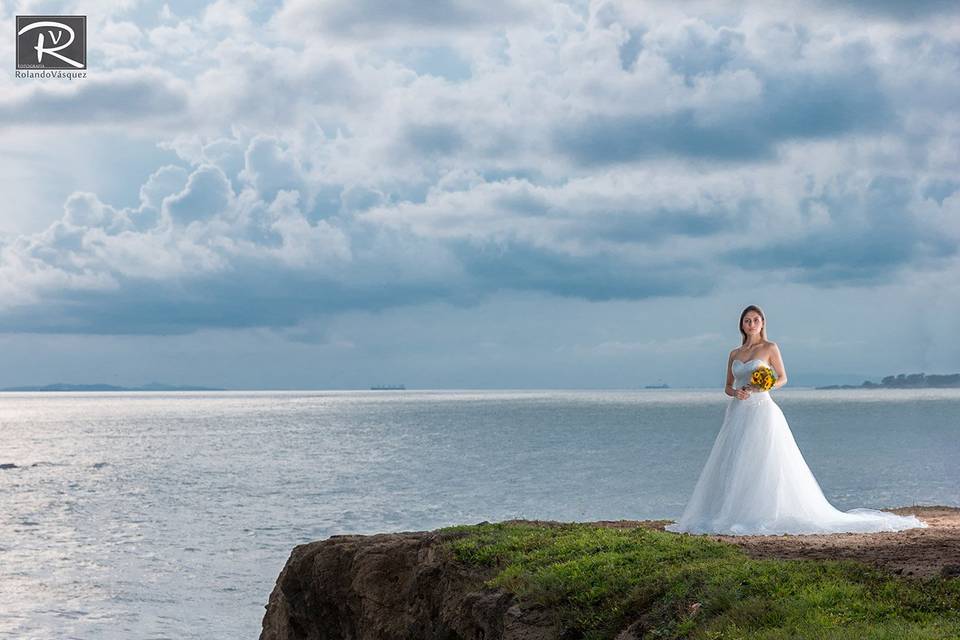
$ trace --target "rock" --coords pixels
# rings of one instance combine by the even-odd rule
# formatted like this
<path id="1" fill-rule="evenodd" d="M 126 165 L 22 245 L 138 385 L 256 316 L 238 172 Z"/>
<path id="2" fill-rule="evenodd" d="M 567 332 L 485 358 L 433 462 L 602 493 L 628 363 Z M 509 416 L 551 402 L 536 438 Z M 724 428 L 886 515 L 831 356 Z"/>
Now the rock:
<path id="1" fill-rule="evenodd" d="M 641 640 L 649 630 L 642 620 L 637 620 L 624 629 L 619 632 L 615 639 L 616 640 Z"/>
<path id="2" fill-rule="evenodd" d="M 463 639 L 543 640 L 559 638 L 554 612 L 538 607 L 520 607 L 509 592 L 482 586 L 493 572 L 465 566 L 442 551 L 440 543 L 463 534 L 452 532 L 409 532 L 392 534 L 360 535 L 340 535 L 294 548 L 270 596 L 263 620 L 261 640 L 452 640 Z"/>
<path id="3" fill-rule="evenodd" d="M 513 640 L 544 640 L 557 638 L 559 633 L 559 625 L 553 612 L 540 605 L 534 605 L 523 609 L 518 605 L 513 605 L 506 612 L 503 637 Z"/>
<path id="4" fill-rule="evenodd" d="M 11 469 L 17 468 L 17 465 L 13 463 L 0 463 L 0 470 Z"/>
<path id="5" fill-rule="evenodd" d="M 960 577 L 960 565 L 956 564 L 952 564 L 950 565 L 946 565 L 942 567 L 940 572 L 940 576 L 946 578 L 956 578 Z"/>

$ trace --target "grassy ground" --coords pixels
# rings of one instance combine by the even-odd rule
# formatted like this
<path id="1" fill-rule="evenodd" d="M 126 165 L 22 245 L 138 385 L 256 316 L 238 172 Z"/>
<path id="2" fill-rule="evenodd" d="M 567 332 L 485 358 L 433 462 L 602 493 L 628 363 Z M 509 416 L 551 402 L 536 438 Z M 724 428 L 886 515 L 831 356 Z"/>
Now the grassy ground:
<path id="1" fill-rule="evenodd" d="M 579 630 L 585 639 L 613 638 L 616 633 L 639 618 L 649 638 L 736 639 L 868 639 L 911 640 L 960 638 L 960 579 L 906 580 L 852 561 L 752 560 L 733 545 L 700 538 L 638 528 L 617 529 L 578 524 L 539 526 L 496 523 L 450 527 L 444 530 L 463 534 L 445 543 L 459 561 L 498 569 L 488 586 L 504 588 L 516 594 L 521 602 L 543 604 L 556 613 L 562 628 Z"/>

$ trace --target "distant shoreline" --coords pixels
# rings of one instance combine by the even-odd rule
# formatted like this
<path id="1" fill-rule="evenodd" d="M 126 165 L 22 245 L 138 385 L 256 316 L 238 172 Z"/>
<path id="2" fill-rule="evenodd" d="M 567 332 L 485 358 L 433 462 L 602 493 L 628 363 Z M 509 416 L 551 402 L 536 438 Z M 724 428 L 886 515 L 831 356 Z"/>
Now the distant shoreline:
<path id="1" fill-rule="evenodd" d="M 171 385 L 159 383 L 151 383 L 141 386 L 127 387 L 100 383 L 88 384 L 55 383 L 41 386 L 22 386 L 1 388 L 0 392 L 115 392 L 148 391 L 223 391 L 227 389 L 210 387 L 183 385 Z"/>
<path id="2" fill-rule="evenodd" d="M 899 374 L 895 376 L 888 376 L 883 378 L 879 384 L 868 380 L 859 385 L 832 385 L 813 387 L 818 390 L 851 389 L 912 389 L 935 388 L 960 388 L 960 373 L 941 375 L 926 375 L 922 373 L 916 374 Z"/>
<path id="3" fill-rule="evenodd" d="M 137 386 L 125 386 L 96 383 L 86 384 L 56 383 L 45 385 L 28 385 L 0 388 L 0 393 L 71 393 L 82 392 L 95 393 L 128 392 L 291 392 L 313 393 L 334 392 L 359 392 L 382 393 L 389 389 L 372 389 L 361 387 L 319 388 L 224 388 L 193 385 L 174 385 L 153 383 Z M 667 385 L 647 385 L 643 387 L 513 387 L 405 388 L 388 390 L 408 393 L 429 392 L 543 392 L 563 391 L 578 392 L 716 392 L 722 395 L 722 389 L 715 386 L 674 387 Z M 839 384 L 823 386 L 791 385 L 777 391 L 786 392 L 808 390 L 875 390 L 960 389 L 960 374 L 924 376 L 923 383 L 919 384 L 912 378 L 909 383 L 879 384 L 867 380 L 860 385 Z M 944 383 L 937 379 L 947 379 Z M 896 383 L 900 380 L 892 377 Z"/>

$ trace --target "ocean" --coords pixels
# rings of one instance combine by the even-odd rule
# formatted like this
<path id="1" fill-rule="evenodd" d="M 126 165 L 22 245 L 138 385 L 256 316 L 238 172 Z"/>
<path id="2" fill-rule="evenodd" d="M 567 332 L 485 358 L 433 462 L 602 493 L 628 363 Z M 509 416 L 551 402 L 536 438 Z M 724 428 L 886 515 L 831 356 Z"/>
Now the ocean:
<path id="1" fill-rule="evenodd" d="M 423 530 L 449 525 L 520 518 L 572 521 L 673 518 L 680 514 L 718 431 L 728 399 L 720 390 L 572 391 L 443 391 L 404 391 L 105 393 L 0 393 L 0 639 L 118 639 L 257 638 L 267 598 L 293 546 L 335 534 Z M 840 509 L 931 504 L 960 505 L 960 390 L 817 390 L 790 388 L 773 392 L 806 459 L 829 500 Z"/>

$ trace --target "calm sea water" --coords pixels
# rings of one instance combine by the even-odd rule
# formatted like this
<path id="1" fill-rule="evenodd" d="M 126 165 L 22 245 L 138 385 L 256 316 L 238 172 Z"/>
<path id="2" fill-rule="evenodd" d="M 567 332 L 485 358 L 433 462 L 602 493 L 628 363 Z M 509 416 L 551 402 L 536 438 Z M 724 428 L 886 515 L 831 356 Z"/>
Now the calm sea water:
<path id="1" fill-rule="evenodd" d="M 569 520 L 672 518 L 680 514 L 718 431 L 727 399 L 720 391 L 267 392 L 84 394 L 0 394 L 0 463 L 18 466 L 0 470 L 0 639 L 257 638 L 268 595 L 293 545 L 339 533 L 417 530 L 518 517 Z M 839 508 L 940 504 L 960 506 L 960 390 L 882 391 L 822 391 L 786 389 L 774 394 L 827 497 Z"/>

